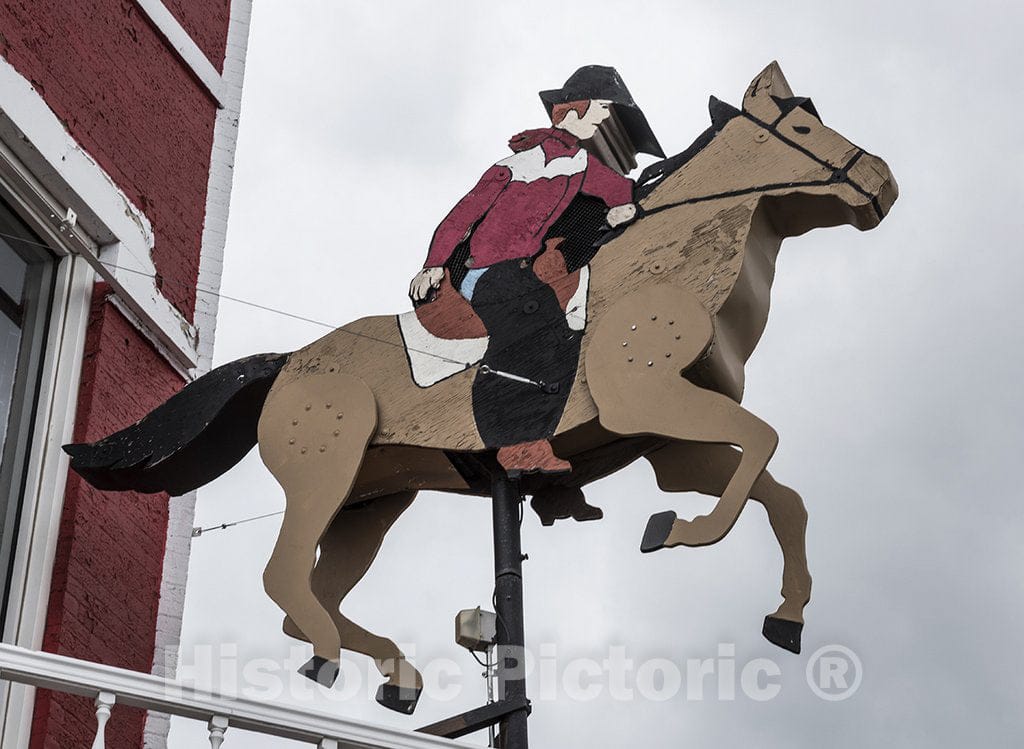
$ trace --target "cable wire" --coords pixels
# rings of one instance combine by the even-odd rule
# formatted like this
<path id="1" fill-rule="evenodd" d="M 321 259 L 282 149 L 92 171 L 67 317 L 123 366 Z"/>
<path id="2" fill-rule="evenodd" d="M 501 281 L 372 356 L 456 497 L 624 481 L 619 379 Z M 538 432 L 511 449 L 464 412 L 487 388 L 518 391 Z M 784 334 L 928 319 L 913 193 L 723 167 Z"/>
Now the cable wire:
<path id="1" fill-rule="evenodd" d="M 430 351 L 420 349 L 344 328 L 344 327 L 240 298 L 227 295 L 212 289 L 205 288 L 197 284 L 194 288 L 197 293 L 202 293 L 278 315 L 337 331 L 436 359 L 468 369 L 479 365 L 479 362 L 469 362 L 452 358 Z M 101 260 L 97 261 L 109 268 L 121 270 L 155 280 L 157 276 L 146 272 Z M 0 232 L 0 237 L 14 240 L 52 251 L 49 245 L 29 240 L 13 235 Z M 566 310 L 566 316 L 574 317 L 585 324 L 586 316 L 577 314 L 579 306 Z M 556 319 L 542 327 L 541 331 L 560 323 L 560 319 Z M 172 283 L 171 281 L 163 280 L 162 284 Z M 525 296 L 525 293 L 517 296 Z"/>
<path id="2" fill-rule="evenodd" d="M 215 530 L 222 530 L 239 525 L 259 520 L 284 514 L 284 510 L 269 513 L 240 520 L 221 524 L 205 528 L 195 527 L 192 531 L 192 537 L 196 538 Z"/>

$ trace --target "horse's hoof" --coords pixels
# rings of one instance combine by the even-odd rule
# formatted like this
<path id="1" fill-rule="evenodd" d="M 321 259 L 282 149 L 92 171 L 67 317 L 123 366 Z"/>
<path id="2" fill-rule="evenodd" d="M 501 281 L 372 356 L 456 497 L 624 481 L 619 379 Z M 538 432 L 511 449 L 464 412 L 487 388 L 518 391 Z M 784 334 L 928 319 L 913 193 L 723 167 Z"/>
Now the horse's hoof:
<path id="1" fill-rule="evenodd" d="M 297 671 L 302 675 L 328 689 L 333 686 L 338 676 L 340 668 L 337 662 L 331 661 L 319 656 L 315 655 Z"/>
<path id="2" fill-rule="evenodd" d="M 663 548 L 677 518 L 676 514 L 672 510 L 651 515 L 644 533 L 640 548 L 642 553 L 649 553 Z"/>
<path id="3" fill-rule="evenodd" d="M 803 623 L 770 616 L 765 617 L 762 633 L 765 638 L 777 646 L 796 654 L 801 653 L 801 636 Z"/>
<path id="4" fill-rule="evenodd" d="M 379 686 L 375 699 L 380 705 L 397 712 L 409 715 L 413 713 L 422 692 L 422 688 L 413 689 L 401 687 L 395 684 L 385 683 Z"/>

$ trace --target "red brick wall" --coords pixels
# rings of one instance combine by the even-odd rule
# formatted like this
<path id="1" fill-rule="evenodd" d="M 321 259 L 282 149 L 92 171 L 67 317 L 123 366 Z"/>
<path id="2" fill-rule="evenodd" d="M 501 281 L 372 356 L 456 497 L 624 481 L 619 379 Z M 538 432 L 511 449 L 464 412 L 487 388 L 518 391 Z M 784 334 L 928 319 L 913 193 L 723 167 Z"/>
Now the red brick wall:
<path id="1" fill-rule="evenodd" d="M 215 68 L 222 72 L 226 46 L 227 31 L 230 13 L 230 0 L 163 0 L 165 5 L 206 55 Z"/>
<path id="2" fill-rule="evenodd" d="M 216 112 L 215 102 L 132 0 L 0 0 L 0 55 L 30 83 L 78 142 L 152 224 L 155 237 L 154 260 L 162 293 L 189 319 L 193 315 Z M 168 516 L 168 497 L 97 492 L 72 473 L 67 483 L 43 645 L 44 650 L 146 672 L 152 669 Z M 105 289 L 97 286 L 90 315 L 74 440 L 94 440 L 134 422 L 183 386 L 183 380 L 104 297 Z M 88 700 L 40 690 L 33 719 L 32 749 L 89 746 L 94 730 L 94 711 Z M 218 69 L 222 69 L 231 0 L 164 0 L 165 4 Z M 146 717 L 142 712 L 115 706 L 106 744 L 117 749 L 139 749 Z"/>
<path id="3" fill-rule="evenodd" d="M 216 105 L 132 0 L 0 0 L 0 54 L 33 84 L 78 143 L 86 149 L 152 223 L 156 239 L 153 259 L 162 280 L 162 292 L 189 318 L 193 315 Z M 187 28 L 202 30 L 201 45 L 222 53 L 227 29 L 222 0 L 183 1 L 176 3 Z M 214 11 L 207 24 L 202 8 Z"/>
<path id="4" fill-rule="evenodd" d="M 71 472 L 67 483 L 43 646 L 46 651 L 144 672 L 151 671 L 167 524 L 167 496 L 97 491 Z M 98 285 L 94 294 L 86 343 L 74 441 L 93 441 L 138 420 L 184 385 L 179 376 L 107 300 L 104 285 Z M 90 746 L 95 729 L 94 709 L 88 699 L 47 691 L 39 691 L 33 721 L 32 749 Z M 109 725 L 107 744 L 112 749 L 137 749 L 141 746 L 145 715 L 143 711 L 116 707 Z"/>

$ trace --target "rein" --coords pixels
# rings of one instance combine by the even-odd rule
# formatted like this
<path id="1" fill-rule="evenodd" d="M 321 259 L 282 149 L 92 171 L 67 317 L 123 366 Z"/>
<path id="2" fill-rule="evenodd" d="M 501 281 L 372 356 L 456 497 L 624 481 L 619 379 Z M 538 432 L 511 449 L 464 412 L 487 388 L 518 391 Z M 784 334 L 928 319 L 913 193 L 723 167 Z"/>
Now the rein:
<path id="1" fill-rule="evenodd" d="M 866 152 L 858 147 L 855 154 L 842 167 L 837 168 L 799 144 L 782 134 L 776 127 L 776 123 L 768 124 L 745 112 L 741 112 L 741 116 L 745 117 L 789 146 L 832 172 L 829 178 L 825 179 L 765 184 L 746 188 L 703 195 L 663 205 L 646 211 L 637 201 L 637 212 L 634 220 L 625 225 L 609 230 L 595 242 L 594 247 L 602 246 L 621 235 L 626 229 L 644 217 L 682 206 L 754 193 L 783 189 L 805 187 L 818 187 L 836 184 L 847 184 L 864 197 L 869 198 L 879 219 L 884 217 L 877 198 L 850 177 L 849 171 Z M 673 173 L 659 175 L 659 181 L 638 186 L 639 200 L 645 198 L 668 176 Z"/>

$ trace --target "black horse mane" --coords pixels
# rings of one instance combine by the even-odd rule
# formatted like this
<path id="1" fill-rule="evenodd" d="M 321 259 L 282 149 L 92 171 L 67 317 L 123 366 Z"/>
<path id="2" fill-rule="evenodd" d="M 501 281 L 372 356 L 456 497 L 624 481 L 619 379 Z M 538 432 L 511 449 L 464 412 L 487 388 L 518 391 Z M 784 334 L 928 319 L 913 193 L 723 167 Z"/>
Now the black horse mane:
<path id="1" fill-rule="evenodd" d="M 686 149 L 680 153 L 651 165 L 644 169 L 637 181 L 636 196 L 637 200 L 645 198 L 665 176 L 676 171 L 687 163 L 708 145 L 730 120 L 741 114 L 740 110 L 712 96 L 709 100 L 709 111 L 713 124 L 707 129 Z"/>

